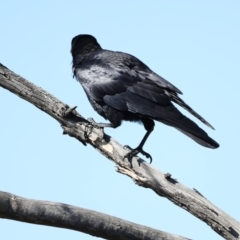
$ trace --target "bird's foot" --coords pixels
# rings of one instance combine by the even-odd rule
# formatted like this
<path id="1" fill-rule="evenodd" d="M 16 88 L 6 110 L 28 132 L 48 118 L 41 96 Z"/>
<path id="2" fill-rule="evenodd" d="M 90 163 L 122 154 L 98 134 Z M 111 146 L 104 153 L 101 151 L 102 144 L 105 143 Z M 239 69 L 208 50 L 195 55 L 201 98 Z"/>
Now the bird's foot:
<path id="1" fill-rule="evenodd" d="M 88 118 L 87 120 L 93 127 L 101 129 L 99 128 L 111 127 L 115 127 L 110 123 L 96 123 L 93 118 Z"/>
<path id="2" fill-rule="evenodd" d="M 96 126 L 97 128 L 97 123 L 95 122 L 93 118 L 92 119 L 91 117 L 87 119 L 88 122 L 95 127 Z"/>
<path id="3" fill-rule="evenodd" d="M 150 164 L 152 163 L 152 159 L 151 155 L 143 150 L 141 146 L 136 147 L 138 148 L 133 149 L 127 145 L 126 146 L 125 144 L 124 149 L 130 149 L 130 151 L 123 157 L 126 158 L 131 159 L 139 153 L 140 153 L 146 157 L 146 158 L 150 158 Z"/>
<path id="4" fill-rule="evenodd" d="M 88 118 L 87 121 L 94 127 L 99 129 L 104 127 L 104 125 L 103 127 L 101 123 L 96 123 L 93 118 Z"/>

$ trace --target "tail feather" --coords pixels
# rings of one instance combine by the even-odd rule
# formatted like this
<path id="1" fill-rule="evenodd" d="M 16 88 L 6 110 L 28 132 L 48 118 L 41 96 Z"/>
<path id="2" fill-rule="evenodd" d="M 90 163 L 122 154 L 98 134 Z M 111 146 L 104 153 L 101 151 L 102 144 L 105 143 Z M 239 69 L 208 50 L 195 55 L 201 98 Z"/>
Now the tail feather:
<path id="1" fill-rule="evenodd" d="M 199 138 L 199 137 L 192 134 L 183 130 L 176 128 L 177 130 L 181 131 L 181 132 L 189 137 L 199 144 L 205 147 L 211 148 L 214 149 L 219 147 L 219 144 L 211 138 L 208 135 L 206 139 Z"/>
<path id="2" fill-rule="evenodd" d="M 196 112 L 188 105 L 174 92 L 171 92 L 171 97 L 173 102 L 177 103 L 178 105 L 182 107 L 198 119 L 203 123 L 214 130 L 214 127 L 209 123 L 202 117 Z"/>
<path id="3" fill-rule="evenodd" d="M 180 114 L 178 118 L 169 118 L 164 120 L 162 119 L 157 120 L 172 127 L 173 127 L 180 131 L 192 139 L 199 144 L 205 147 L 212 148 L 214 149 L 219 147 L 219 144 L 211 138 L 210 138 L 206 132 L 202 129 L 194 122 L 179 112 L 181 115 Z M 178 111 L 175 107 L 175 113 Z"/>

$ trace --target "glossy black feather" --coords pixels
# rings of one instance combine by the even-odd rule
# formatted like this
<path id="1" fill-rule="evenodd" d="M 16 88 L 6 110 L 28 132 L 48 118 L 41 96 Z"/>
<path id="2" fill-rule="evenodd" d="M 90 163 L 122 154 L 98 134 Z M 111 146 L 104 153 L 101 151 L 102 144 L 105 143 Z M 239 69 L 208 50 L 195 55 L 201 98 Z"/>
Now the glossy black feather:
<path id="1" fill-rule="evenodd" d="M 155 73 L 137 58 L 126 53 L 103 50 L 94 37 L 90 35 L 78 35 L 72 41 L 72 45 L 73 67 L 74 75 L 83 87 L 93 108 L 102 116 L 111 122 L 113 127 L 119 126 L 122 120 L 137 121 L 142 121 L 147 131 L 148 130 L 150 122 L 147 123 L 146 119 L 156 120 L 170 126 L 174 127 L 200 144 L 207 147 L 216 148 L 220 145 L 209 137 L 206 132 L 199 128 L 197 124 L 183 115 L 171 102 L 178 104 L 209 127 L 213 128 L 207 121 L 198 114 L 177 95 L 182 93 L 180 90 L 160 76 Z M 151 121 L 152 129 L 154 125 Z"/>

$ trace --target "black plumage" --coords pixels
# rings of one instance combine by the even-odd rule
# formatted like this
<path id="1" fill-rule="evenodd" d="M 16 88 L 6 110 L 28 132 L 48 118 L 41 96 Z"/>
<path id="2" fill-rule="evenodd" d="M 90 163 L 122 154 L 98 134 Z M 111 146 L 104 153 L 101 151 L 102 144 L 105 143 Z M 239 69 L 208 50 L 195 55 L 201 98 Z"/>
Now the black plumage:
<path id="1" fill-rule="evenodd" d="M 177 95 L 182 93 L 180 90 L 160 76 L 155 73 L 147 66 L 137 58 L 129 54 L 102 49 L 95 38 L 90 35 L 78 35 L 72 39 L 71 51 L 73 59 L 73 73 L 77 80 L 81 83 L 92 106 L 101 116 L 110 121 L 110 124 L 104 123 L 96 124 L 101 127 L 111 127 L 115 128 L 121 125 L 122 120 L 142 122 L 147 132 L 138 147 L 130 151 L 126 156 L 131 157 L 140 152 L 147 157 L 151 159 L 151 155 L 142 150 L 143 145 L 154 128 L 154 120 L 164 123 L 175 128 L 191 138 L 195 141 L 203 146 L 211 148 L 216 148 L 220 145 L 206 134 L 197 124 L 185 116 L 174 106 L 172 102 L 178 104 L 212 129 L 214 128 L 203 118 L 198 114 Z"/>

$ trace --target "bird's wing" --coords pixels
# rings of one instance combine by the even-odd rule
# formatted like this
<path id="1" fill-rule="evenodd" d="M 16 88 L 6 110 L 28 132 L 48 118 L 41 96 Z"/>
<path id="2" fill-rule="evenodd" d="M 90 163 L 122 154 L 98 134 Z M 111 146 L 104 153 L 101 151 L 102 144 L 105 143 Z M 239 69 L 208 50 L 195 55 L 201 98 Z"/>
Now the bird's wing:
<path id="1" fill-rule="evenodd" d="M 178 111 L 173 111 L 175 108 L 171 101 L 175 102 L 193 115 L 209 127 L 213 128 L 208 122 L 197 113 L 180 98 L 177 93 L 181 93 L 181 91 L 164 79 L 150 70 L 146 65 L 136 58 L 128 54 L 110 52 L 106 52 L 106 54 L 118 54 L 118 58 L 120 58 L 120 64 L 113 59 L 107 63 L 100 60 L 96 61 L 96 60 L 89 61 L 81 71 L 81 75 L 80 78 L 86 78 L 85 90 L 87 91 L 89 95 L 97 101 L 103 101 L 110 106 L 122 111 L 128 111 L 155 119 L 177 118 L 176 113 L 178 116 L 183 115 Z"/>
<path id="2" fill-rule="evenodd" d="M 79 78 L 86 92 L 96 101 L 102 101 L 112 107 L 122 111 L 128 111 L 153 118 L 155 118 L 160 115 L 163 115 L 164 111 L 163 111 L 167 106 L 172 107 L 171 96 L 165 93 L 165 89 L 146 78 L 136 71 L 132 69 L 116 68 L 108 64 L 100 64 L 98 61 L 98 64 L 90 64 L 83 68 L 77 72 Z"/>
<path id="3" fill-rule="evenodd" d="M 139 73 L 147 79 L 154 82 L 154 83 L 163 88 L 166 90 L 165 93 L 170 96 L 171 100 L 175 103 L 182 107 L 198 119 L 203 123 L 209 127 L 213 129 L 214 129 L 212 125 L 209 123 L 202 117 L 196 112 L 187 104 L 177 95 L 183 93 L 177 88 L 166 80 L 160 76 L 150 70 L 151 71 L 142 71 L 142 68 L 138 68 L 140 69 L 136 69 Z M 149 67 L 145 67 L 145 69 L 147 68 Z"/>
<path id="4" fill-rule="evenodd" d="M 147 79 L 154 82 L 154 83 L 160 87 L 161 87 L 168 90 L 175 92 L 179 94 L 182 94 L 181 90 L 180 90 L 172 84 L 162 77 L 158 75 L 150 70 L 150 72 L 143 71 L 140 69 L 136 69 L 138 73 L 145 77 Z"/>
<path id="5" fill-rule="evenodd" d="M 152 81 L 133 69 L 115 68 L 109 65 L 99 63 L 95 65 L 91 64 L 80 71 L 78 71 L 79 77 L 84 88 L 88 95 L 96 101 L 104 102 L 104 103 L 113 108 L 123 111 L 130 112 L 136 114 L 140 117 L 146 117 L 154 119 L 176 128 L 190 137 L 199 143 L 207 147 L 211 147 L 215 148 L 219 145 L 208 136 L 206 132 L 199 128 L 197 124 L 183 115 L 172 103 L 171 101 L 177 102 L 177 103 L 185 108 L 190 107 L 183 102 L 177 95 L 177 93 L 161 87 L 153 81 Z M 205 120 L 199 116 L 200 120 Z"/>
<path id="6" fill-rule="evenodd" d="M 181 90 L 180 90 L 175 86 L 169 82 L 165 79 L 154 72 L 146 65 L 140 60 L 134 56 L 132 55 L 120 52 L 115 52 L 117 53 L 122 57 L 126 65 L 127 65 L 132 69 L 135 71 L 144 78 L 154 82 L 154 83 L 160 87 L 164 88 L 177 93 L 182 94 Z"/>

